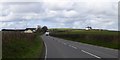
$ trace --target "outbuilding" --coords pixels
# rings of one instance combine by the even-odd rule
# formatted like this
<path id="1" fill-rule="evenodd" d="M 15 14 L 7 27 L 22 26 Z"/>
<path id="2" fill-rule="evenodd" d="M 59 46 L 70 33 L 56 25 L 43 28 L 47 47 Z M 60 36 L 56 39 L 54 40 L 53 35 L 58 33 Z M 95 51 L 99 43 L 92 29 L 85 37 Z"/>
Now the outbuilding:
<path id="1" fill-rule="evenodd" d="M 86 26 L 86 30 L 92 30 L 92 27 L 88 26 L 87 28 Z"/>

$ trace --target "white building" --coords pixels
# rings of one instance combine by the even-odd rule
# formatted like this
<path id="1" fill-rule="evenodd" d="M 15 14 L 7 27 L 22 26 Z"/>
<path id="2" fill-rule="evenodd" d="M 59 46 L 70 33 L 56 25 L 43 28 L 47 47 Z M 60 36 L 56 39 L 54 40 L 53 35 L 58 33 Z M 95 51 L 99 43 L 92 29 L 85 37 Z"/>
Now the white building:
<path id="1" fill-rule="evenodd" d="M 26 28 L 24 32 L 25 33 L 32 33 L 36 32 L 36 28 Z"/>
<path id="2" fill-rule="evenodd" d="M 88 27 L 90 26 L 86 27 L 86 30 L 92 30 L 92 27 Z"/>
<path id="3" fill-rule="evenodd" d="M 33 31 L 31 30 L 25 30 L 24 33 L 33 33 Z"/>

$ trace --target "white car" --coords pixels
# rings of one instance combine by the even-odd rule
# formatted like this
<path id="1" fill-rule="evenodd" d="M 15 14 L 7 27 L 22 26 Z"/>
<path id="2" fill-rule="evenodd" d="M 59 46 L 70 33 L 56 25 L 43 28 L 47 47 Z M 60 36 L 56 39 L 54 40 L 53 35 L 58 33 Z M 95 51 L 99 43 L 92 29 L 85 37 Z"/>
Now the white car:
<path id="1" fill-rule="evenodd" d="M 48 36 L 49 36 L 49 32 L 46 32 L 45 35 Z"/>

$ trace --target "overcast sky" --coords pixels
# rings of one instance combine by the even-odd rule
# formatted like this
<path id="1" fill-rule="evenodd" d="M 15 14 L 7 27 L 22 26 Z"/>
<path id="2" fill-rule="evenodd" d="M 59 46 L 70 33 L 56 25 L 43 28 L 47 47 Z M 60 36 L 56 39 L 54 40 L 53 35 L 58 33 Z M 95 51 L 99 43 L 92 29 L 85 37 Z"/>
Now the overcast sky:
<path id="1" fill-rule="evenodd" d="M 114 30 L 118 30 L 118 1 L 120 0 L 19 0 L 21 1 L 13 0 L 2 0 L 0 3 L 0 27 L 3 28 L 21 28 L 32 27 L 36 27 L 38 25 L 44 26 L 44 25 L 49 27 L 50 28 L 74 28 L 83 29 L 87 26 L 92 26 L 94 28 L 105 29 Z"/>

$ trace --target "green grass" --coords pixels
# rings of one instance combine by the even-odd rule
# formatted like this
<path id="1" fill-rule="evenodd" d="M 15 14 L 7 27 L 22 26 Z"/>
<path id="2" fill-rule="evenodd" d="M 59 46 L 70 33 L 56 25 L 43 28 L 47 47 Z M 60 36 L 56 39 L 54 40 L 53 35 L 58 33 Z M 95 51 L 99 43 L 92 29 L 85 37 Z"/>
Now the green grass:
<path id="1" fill-rule="evenodd" d="M 2 43 L 3 41 L 2 46 L 2 51 L 3 49 L 2 54 L 2 58 L 40 58 L 43 51 L 42 51 L 44 47 L 42 40 L 40 36 L 40 35 L 34 33 L 30 34 L 26 33 L 14 32 L 3 32 L 2 37 Z"/>
<path id="2" fill-rule="evenodd" d="M 27 49 L 29 49 L 27 54 L 22 57 L 25 58 L 40 58 L 41 55 L 40 54 L 42 53 L 43 43 L 39 40 L 42 40 L 40 36 L 38 36 L 37 38 L 36 36 L 36 41 L 33 42 L 33 44 L 31 43 L 32 46 Z M 26 43 L 27 43 L 27 42 L 26 41 Z M 24 54 L 24 53 L 23 52 L 23 54 Z"/>
<path id="3" fill-rule="evenodd" d="M 118 36 L 118 32 L 116 31 L 109 31 L 105 30 L 101 31 L 97 30 L 91 30 L 87 31 L 82 29 L 79 30 L 75 29 L 66 29 L 68 30 L 64 29 L 56 29 L 54 30 L 49 30 L 51 31 L 50 35 L 56 37 L 63 38 L 69 40 L 80 42 L 89 44 L 101 46 L 115 49 L 119 49 L 118 44 L 119 46 L 118 41 L 119 43 L 118 39 L 119 37 Z"/>

